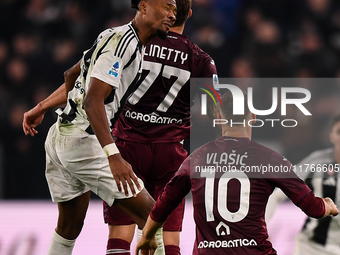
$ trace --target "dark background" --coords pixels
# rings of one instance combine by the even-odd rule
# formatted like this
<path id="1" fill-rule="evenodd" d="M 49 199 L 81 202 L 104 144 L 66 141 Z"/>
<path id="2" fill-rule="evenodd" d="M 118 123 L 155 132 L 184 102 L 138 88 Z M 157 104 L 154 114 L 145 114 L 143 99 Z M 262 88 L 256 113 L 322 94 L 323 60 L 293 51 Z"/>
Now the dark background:
<path id="1" fill-rule="evenodd" d="M 134 17 L 134 11 L 130 9 L 130 1 L 126 0 L 68 0 L 0 0 L 0 199 L 49 199 L 49 194 L 44 174 L 45 163 L 44 142 L 49 127 L 54 123 L 56 116 L 52 110 L 46 113 L 44 121 L 38 128 L 39 133 L 35 138 L 25 136 L 21 128 L 23 113 L 34 106 L 63 83 L 63 72 L 76 63 L 82 57 L 82 52 L 90 47 L 99 33 L 106 28 L 123 24 L 128 22 Z M 340 46 L 340 2 L 332 0 L 193 0 L 193 17 L 189 19 L 184 33 L 193 41 L 214 58 L 220 77 L 244 78 L 249 77 L 273 77 L 277 78 L 292 77 L 298 78 L 319 77 L 339 78 L 340 74 L 339 62 Z M 313 87 L 312 96 L 313 122 L 302 123 L 298 128 L 283 132 L 270 131 L 254 133 L 254 140 L 264 141 L 281 152 L 294 164 L 314 150 L 330 146 L 328 139 L 329 126 L 331 117 L 340 111 L 339 104 L 340 87 L 338 83 L 328 84 Z"/>

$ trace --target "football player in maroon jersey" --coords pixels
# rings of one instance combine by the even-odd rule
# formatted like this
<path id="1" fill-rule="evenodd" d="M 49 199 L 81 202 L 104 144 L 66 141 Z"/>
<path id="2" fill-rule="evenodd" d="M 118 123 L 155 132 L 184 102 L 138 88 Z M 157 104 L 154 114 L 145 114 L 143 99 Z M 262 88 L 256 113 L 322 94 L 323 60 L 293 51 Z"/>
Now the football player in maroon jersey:
<path id="1" fill-rule="evenodd" d="M 174 208 L 181 202 L 183 197 L 191 190 L 193 198 L 194 218 L 196 225 L 196 238 L 192 254 L 220 254 L 246 254 L 257 255 L 277 254 L 269 240 L 264 216 L 268 198 L 275 187 L 279 187 L 288 197 L 310 217 L 321 218 L 330 215 L 336 216 L 339 211 L 331 199 L 316 197 L 306 184 L 295 174 L 294 168 L 288 160 L 274 151 L 258 143 L 251 141 L 252 131 L 251 125 L 239 123 L 254 123 L 256 117 L 247 109 L 244 115 L 233 115 L 232 111 L 233 99 L 232 93 L 228 92 L 223 96 L 219 115 L 224 119 L 228 120 L 232 119 L 236 125 L 222 124 L 222 137 L 206 144 L 194 151 L 183 163 L 179 170 L 168 184 L 154 205 L 137 246 L 136 253 L 141 250 L 144 255 L 156 247 L 154 236 L 155 231 L 160 227 Z"/>
<path id="2" fill-rule="evenodd" d="M 185 139 L 189 138 L 190 126 L 190 78 L 195 77 L 205 77 L 212 81 L 217 72 L 214 62 L 210 56 L 189 40 L 186 36 L 182 35 L 187 18 L 191 16 L 191 0 L 177 0 L 177 12 L 175 24 L 168 33 L 167 40 L 156 38 L 151 41 L 146 48 L 143 65 L 143 72 L 136 91 L 130 96 L 115 126 L 114 135 L 117 139 L 116 144 L 124 159 L 131 164 L 136 175 L 143 180 L 145 186 L 149 193 L 156 199 L 177 170 L 187 155 L 181 142 Z M 109 207 L 104 203 L 104 217 L 109 226 L 109 238 L 107 246 L 107 253 L 129 248 L 135 232 L 135 222 L 114 207 Z M 179 231 L 181 231 L 184 208 L 184 201 L 182 201 L 169 217 L 168 221 L 163 226 L 163 234 L 166 255 L 180 254 L 179 243 Z"/>

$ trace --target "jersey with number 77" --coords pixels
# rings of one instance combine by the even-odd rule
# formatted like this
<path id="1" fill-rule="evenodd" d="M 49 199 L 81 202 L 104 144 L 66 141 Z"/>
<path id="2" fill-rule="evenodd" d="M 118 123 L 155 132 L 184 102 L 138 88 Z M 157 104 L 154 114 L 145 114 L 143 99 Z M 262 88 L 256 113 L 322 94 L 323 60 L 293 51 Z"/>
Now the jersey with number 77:
<path id="1" fill-rule="evenodd" d="M 189 138 L 190 128 L 190 108 L 193 103 L 190 98 L 190 78 L 211 78 L 211 85 L 213 81 L 213 75 L 217 73 L 214 62 L 211 57 L 188 39 L 187 37 L 177 33 L 169 32 L 166 40 L 162 40 L 156 36 L 148 45 L 145 50 L 142 75 L 138 82 L 136 91 L 130 96 L 116 124 L 114 131 L 115 136 L 122 139 L 136 142 L 149 143 L 156 143 L 177 142 Z"/>
<path id="2" fill-rule="evenodd" d="M 264 217 L 266 205 L 269 197 L 275 187 L 279 187 L 287 196 L 309 216 L 318 218 L 323 216 L 325 212 L 323 200 L 314 196 L 313 192 L 308 187 L 295 173 L 292 164 L 278 153 L 247 138 L 237 138 L 224 136 L 214 141 L 206 144 L 194 151 L 183 163 L 179 170 L 165 188 L 151 211 L 150 216 L 155 222 L 163 222 L 171 211 L 181 202 L 183 197 L 191 190 L 193 199 L 194 215 L 196 226 L 196 237 L 193 254 L 214 254 L 218 255 L 227 254 L 245 254 L 258 255 L 277 254 L 268 239 L 267 229 Z"/>

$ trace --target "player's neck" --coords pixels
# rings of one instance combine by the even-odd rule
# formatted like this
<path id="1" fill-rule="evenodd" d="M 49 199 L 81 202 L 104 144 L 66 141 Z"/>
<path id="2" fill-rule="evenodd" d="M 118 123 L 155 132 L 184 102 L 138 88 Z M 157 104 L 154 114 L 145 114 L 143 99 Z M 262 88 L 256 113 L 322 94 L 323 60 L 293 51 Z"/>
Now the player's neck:
<path id="1" fill-rule="evenodd" d="M 144 46 L 153 38 L 157 35 L 156 34 L 151 32 L 150 29 L 147 28 L 143 26 L 143 22 L 141 21 L 141 17 L 138 15 L 136 15 L 134 19 L 132 21 L 132 25 L 136 31 L 140 40 Z"/>
<path id="2" fill-rule="evenodd" d="M 171 27 L 170 30 L 172 32 L 180 34 L 183 34 L 184 29 L 184 25 L 181 26 Z"/>
<path id="3" fill-rule="evenodd" d="M 223 136 L 233 137 L 244 138 L 249 138 L 251 141 L 251 132 L 249 133 L 247 129 L 243 128 L 242 129 L 238 128 L 232 128 L 228 129 L 224 129 L 222 130 Z"/>

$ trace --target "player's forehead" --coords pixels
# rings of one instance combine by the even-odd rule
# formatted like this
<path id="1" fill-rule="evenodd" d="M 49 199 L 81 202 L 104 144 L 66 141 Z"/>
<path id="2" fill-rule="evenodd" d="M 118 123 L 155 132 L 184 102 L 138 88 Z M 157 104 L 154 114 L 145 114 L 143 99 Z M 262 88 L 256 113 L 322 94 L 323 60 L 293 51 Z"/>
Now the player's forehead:
<path id="1" fill-rule="evenodd" d="M 154 3 L 157 3 L 163 5 L 167 5 L 169 7 L 176 8 L 176 0 L 153 0 Z"/>

